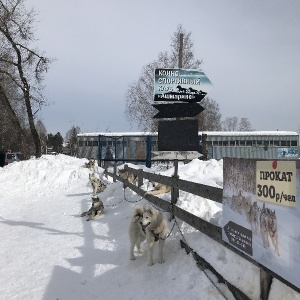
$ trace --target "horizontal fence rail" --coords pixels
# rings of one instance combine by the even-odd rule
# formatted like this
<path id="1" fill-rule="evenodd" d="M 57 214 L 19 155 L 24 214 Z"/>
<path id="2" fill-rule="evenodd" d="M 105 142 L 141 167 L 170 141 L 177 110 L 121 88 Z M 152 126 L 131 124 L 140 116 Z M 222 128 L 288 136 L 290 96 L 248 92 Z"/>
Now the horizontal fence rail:
<path id="1" fill-rule="evenodd" d="M 181 190 L 222 204 L 222 195 L 224 189 L 187 181 L 180 179 L 176 176 L 170 177 L 158 174 L 146 172 L 144 170 L 131 168 L 126 165 L 123 167 L 128 172 L 138 176 L 138 187 L 117 175 L 117 169 L 115 165 L 112 173 L 105 169 L 104 174 L 113 178 L 114 181 L 118 180 L 124 184 L 124 188 L 127 187 L 150 202 L 180 219 L 225 247 L 246 260 L 260 268 L 260 283 L 261 287 L 260 296 L 261 300 L 267 300 L 269 293 L 273 277 L 277 279 L 297 292 L 300 293 L 300 289 L 289 282 L 277 274 L 257 262 L 249 256 L 241 252 L 226 242 L 222 238 L 222 228 L 211 223 L 186 211 L 175 205 L 176 201 L 172 201 L 172 194 L 171 197 L 171 203 L 153 195 L 146 194 L 146 191 L 140 188 L 143 182 L 143 179 L 168 185 L 172 187 L 171 193 L 178 195 L 178 191 Z M 232 293 L 236 289 L 235 298 L 243 300 L 249 298 L 236 288 L 232 288 L 231 289 Z M 186 250 L 188 246 L 181 243 Z"/>

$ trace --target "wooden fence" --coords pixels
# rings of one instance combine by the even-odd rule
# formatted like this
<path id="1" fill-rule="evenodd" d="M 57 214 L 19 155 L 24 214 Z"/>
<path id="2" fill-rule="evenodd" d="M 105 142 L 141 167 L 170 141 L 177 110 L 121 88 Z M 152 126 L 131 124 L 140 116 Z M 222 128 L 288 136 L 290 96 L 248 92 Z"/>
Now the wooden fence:
<path id="1" fill-rule="evenodd" d="M 264 300 L 268 300 L 273 277 L 277 279 L 300 294 L 300 289 L 289 282 L 280 276 L 254 260 L 249 256 L 241 252 L 234 247 L 227 243 L 222 238 L 222 228 L 217 226 L 198 217 L 176 206 L 177 199 L 179 195 L 179 190 L 181 190 L 217 202 L 222 203 L 222 197 L 223 189 L 183 180 L 178 177 L 178 161 L 175 161 L 175 168 L 174 175 L 170 177 L 147 172 L 141 169 L 134 169 L 125 165 L 123 169 L 139 177 L 137 186 L 128 182 L 117 175 L 117 168 L 115 164 L 113 173 L 109 172 L 105 169 L 104 174 L 112 177 L 115 182 L 117 180 L 123 182 L 124 188 L 128 187 L 136 193 L 155 205 L 175 216 L 229 249 L 246 260 L 260 268 L 260 299 Z M 166 201 L 158 197 L 147 194 L 140 187 L 143 183 L 143 179 L 164 184 L 171 186 L 171 202 Z M 193 255 L 198 265 L 201 269 L 208 269 L 217 276 L 219 282 L 225 283 L 234 295 L 236 299 L 243 300 L 250 299 L 249 297 L 222 277 L 210 264 L 193 251 Z M 188 253 L 193 250 L 181 239 L 181 245 Z"/>

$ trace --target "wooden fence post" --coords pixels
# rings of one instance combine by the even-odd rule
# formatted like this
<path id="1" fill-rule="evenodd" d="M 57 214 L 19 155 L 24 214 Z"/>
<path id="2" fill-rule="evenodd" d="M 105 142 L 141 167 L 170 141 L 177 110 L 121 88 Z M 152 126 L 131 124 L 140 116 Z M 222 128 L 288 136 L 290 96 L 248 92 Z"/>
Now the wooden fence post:
<path id="1" fill-rule="evenodd" d="M 114 168 L 113 174 L 116 175 L 117 175 L 117 166 L 115 161 L 113 166 Z M 113 181 L 114 182 L 116 182 L 116 178 L 114 176 Z"/>
<path id="2" fill-rule="evenodd" d="M 138 187 L 142 186 L 143 184 L 143 169 L 139 169 L 138 172 Z"/>
<path id="3" fill-rule="evenodd" d="M 174 179 L 174 185 L 171 186 L 171 203 L 176 204 L 179 196 L 178 181 L 179 178 L 178 173 L 178 160 L 175 160 L 174 163 L 174 175 L 172 176 Z"/>

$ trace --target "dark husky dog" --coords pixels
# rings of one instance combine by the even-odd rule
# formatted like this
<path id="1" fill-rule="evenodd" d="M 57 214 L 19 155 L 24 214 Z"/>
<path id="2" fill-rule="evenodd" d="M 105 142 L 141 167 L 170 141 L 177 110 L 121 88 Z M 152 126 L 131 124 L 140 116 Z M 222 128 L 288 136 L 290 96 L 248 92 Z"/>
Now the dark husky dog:
<path id="1" fill-rule="evenodd" d="M 265 207 L 265 203 L 263 203 L 263 205 L 260 216 L 260 230 L 262 238 L 264 248 L 269 248 L 269 237 L 268 239 L 269 232 L 268 228 L 269 216 L 269 209 Z"/>
<path id="2" fill-rule="evenodd" d="M 92 207 L 87 211 L 82 213 L 81 216 L 81 217 L 85 216 L 89 216 L 88 217 L 86 221 L 92 220 L 99 216 L 103 214 L 104 210 L 104 206 L 102 201 L 98 198 L 100 197 L 94 197 L 96 198 L 92 198 Z"/>
<path id="3" fill-rule="evenodd" d="M 279 252 L 278 243 L 278 233 L 277 218 L 275 212 L 275 210 L 269 210 L 268 227 L 269 236 L 270 236 L 272 243 L 274 247 L 275 253 L 276 254 L 279 256 L 280 256 Z"/>
<path id="4" fill-rule="evenodd" d="M 137 184 L 137 176 L 129 172 L 124 169 L 119 169 L 118 172 L 119 175 L 122 179 L 126 180 L 131 183 L 135 185 Z"/>

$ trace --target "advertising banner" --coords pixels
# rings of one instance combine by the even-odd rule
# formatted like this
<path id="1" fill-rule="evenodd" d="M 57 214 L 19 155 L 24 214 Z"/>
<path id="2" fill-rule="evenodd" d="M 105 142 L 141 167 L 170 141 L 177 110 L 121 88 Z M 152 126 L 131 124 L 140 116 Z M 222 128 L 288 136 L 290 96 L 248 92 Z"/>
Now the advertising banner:
<path id="1" fill-rule="evenodd" d="M 300 265 L 300 209 L 299 205 L 300 197 L 300 160 L 260 160 L 236 158 L 224 158 L 223 167 L 224 171 L 223 192 L 223 228 L 222 235 L 224 240 L 291 283 L 300 289 L 300 279 L 299 275 Z"/>

